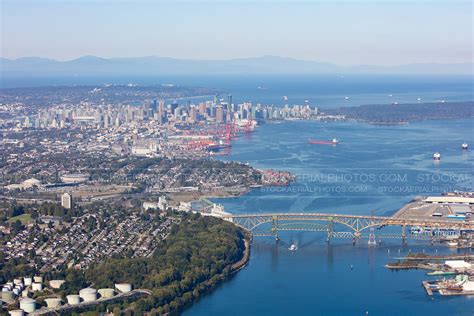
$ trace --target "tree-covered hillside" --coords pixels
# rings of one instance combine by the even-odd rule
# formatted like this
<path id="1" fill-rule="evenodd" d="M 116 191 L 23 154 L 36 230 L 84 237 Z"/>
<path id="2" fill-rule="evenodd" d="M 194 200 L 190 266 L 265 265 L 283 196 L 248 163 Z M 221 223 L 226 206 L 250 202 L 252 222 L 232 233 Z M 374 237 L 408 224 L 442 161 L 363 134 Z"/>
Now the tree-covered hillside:
<path id="1" fill-rule="evenodd" d="M 180 225 L 173 228 L 171 233 L 150 258 L 111 259 L 86 271 L 86 278 L 95 288 L 113 287 L 114 283 L 125 282 L 132 283 L 135 288 L 149 289 L 153 292 L 152 296 L 140 300 L 128 306 L 119 306 L 140 315 L 141 311 L 150 311 L 160 314 L 179 309 L 193 300 L 228 276 L 230 272 L 230 265 L 241 259 L 245 248 L 243 240 L 244 236 L 241 230 L 230 223 L 214 218 L 195 215 L 186 215 Z M 117 306 L 109 306 L 109 308 L 117 310 Z"/>

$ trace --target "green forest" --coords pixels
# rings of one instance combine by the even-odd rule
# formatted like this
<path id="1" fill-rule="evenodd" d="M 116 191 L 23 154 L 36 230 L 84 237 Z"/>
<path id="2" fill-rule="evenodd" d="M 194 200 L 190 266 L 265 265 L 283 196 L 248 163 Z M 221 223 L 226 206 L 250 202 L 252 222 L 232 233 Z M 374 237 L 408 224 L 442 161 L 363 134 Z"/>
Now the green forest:
<path id="1" fill-rule="evenodd" d="M 330 114 L 334 114 L 345 115 L 349 118 L 357 119 L 377 123 L 411 122 L 410 121 L 433 119 L 447 119 L 466 118 L 474 116 L 474 102 L 468 101 L 466 102 L 449 102 L 402 104 L 376 104 L 351 107 L 344 107 L 337 109 L 324 111 Z"/>

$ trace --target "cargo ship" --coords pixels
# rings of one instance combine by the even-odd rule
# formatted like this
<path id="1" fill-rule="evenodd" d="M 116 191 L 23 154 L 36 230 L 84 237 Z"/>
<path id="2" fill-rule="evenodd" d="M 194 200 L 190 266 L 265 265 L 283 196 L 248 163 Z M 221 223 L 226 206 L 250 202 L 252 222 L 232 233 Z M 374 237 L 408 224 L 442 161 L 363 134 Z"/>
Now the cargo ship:
<path id="1" fill-rule="evenodd" d="M 332 141 L 315 140 L 311 139 L 307 142 L 310 144 L 314 144 L 327 145 L 336 145 L 340 142 L 335 138 L 333 138 Z"/>

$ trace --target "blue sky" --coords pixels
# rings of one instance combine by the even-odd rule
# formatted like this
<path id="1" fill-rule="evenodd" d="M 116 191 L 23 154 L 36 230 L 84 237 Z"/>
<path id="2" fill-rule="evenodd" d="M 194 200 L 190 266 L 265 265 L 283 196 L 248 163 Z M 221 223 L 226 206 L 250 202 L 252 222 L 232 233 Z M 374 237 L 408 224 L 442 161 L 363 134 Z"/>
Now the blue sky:
<path id="1" fill-rule="evenodd" d="M 70 1 L 36 0 L 1 0 L 1 56 L 8 58 L 38 56 L 66 60 L 85 55 L 112 57 L 161 56 L 192 59 L 224 59 L 273 55 L 303 59 L 331 62 L 344 65 L 365 64 L 390 65 L 417 62 L 433 62 L 446 63 L 469 62 L 473 60 L 473 9 L 471 1 L 450 0 L 348 1 L 126 1 L 111 1 L 74 0 Z"/>

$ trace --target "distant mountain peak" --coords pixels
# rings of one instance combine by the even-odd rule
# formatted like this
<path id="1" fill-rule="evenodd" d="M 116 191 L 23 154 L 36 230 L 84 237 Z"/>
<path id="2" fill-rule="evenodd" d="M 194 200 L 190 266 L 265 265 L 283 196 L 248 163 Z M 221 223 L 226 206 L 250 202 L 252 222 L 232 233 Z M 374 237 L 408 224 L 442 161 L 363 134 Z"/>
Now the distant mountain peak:
<path id="1" fill-rule="evenodd" d="M 92 55 L 86 55 L 76 59 L 65 61 L 60 61 L 37 57 L 26 57 L 13 60 L 2 58 L 1 75 L 21 75 L 25 74 L 40 75 L 112 75 L 116 74 L 125 75 L 158 75 L 173 74 L 177 75 L 190 74 L 194 75 L 205 74 L 342 74 L 468 74 L 472 74 L 473 63 L 456 64 L 441 64 L 431 63 L 394 66 L 377 66 L 365 65 L 345 67 L 326 62 L 310 61 L 272 55 L 264 55 L 259 57 L 239 58 L 224 60 L 203 60 L 179 59 L 168 57 L 162 57 L 153 55 L 149 56 L 128 58 L 104 58 Z"/>
<path id="2" fill-rule="evenodd" d="M 88 62 L 93 62 L 102 61 L 106 62 L 110 60 L 108 59 L 92 55 L 85 55 L 80 57 L 66 62 L 73 62 L 77 61 Z"/>

